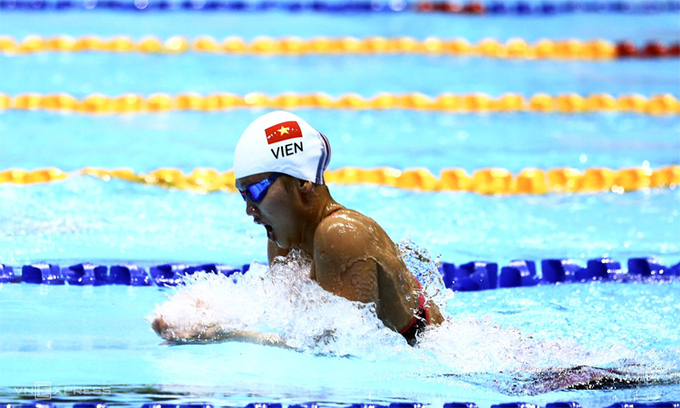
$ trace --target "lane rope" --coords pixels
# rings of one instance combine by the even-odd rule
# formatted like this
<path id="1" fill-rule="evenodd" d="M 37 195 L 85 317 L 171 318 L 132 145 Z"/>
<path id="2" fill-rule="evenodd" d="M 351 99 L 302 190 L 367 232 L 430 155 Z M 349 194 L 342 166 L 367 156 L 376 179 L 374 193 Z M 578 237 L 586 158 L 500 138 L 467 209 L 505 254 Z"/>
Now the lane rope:
<path id="1" fill-rule="evenodd" d="M 660 94 L 647 97 L 638 94 L 615 96 L 604 93 L 596 93 L 585 96 L 573 93 L 552 96 L 544 93 L 538 93 L 526 98 L 522 94 L 507 93 L 495 98 L 482 93 L 462 94 L 445 93 L 432 97 L 419 93 L 394 94 L 390 93 L 381 93 L 369 98 L 353 93 L 344 94 L 338 97 L 332 97 L 324 93 L 312 93 L 308 94 L 286 93 L 271 96 L 260 93 L 249 93 L 243 96 L 230 93 L 218 93 L 204 96 L 196 93 L 184 93 L 173 96 L 161 92 L 147 96 L 128 94 L 112 97 L 100 93 L 90 94 L 81 100 L 70 94 L 45 94 L 30 93 L 13 96 L 0 93 L 0 110 L 14 110 L 31 111 L 42 110 L 88 114 L 136 114 L 175 111 L 188 111 L 211 112 L 248 108 L 293 110 L 300 109 L 391 110 L 414 110 L 453 113 L 497 113 L 520 112 L 574 114 L 613 112 L 655 115 L 680 115 L 680 101 L 673 94 Z"/>
<path id="2" fill-rule="evenodd" d="M 484 38 L 474 44 L 463 38 L 446 39 L 431 37 L 421 40 L 410 37 L 399 37 L 389 38 L 376 36 L 367 38 L 345 37 L 334 38 L 320 37 L 305 39 L 294 37 L 275 38 L 260 36 L 248 41 L 240 37 L 228 37 L 220 41 L 210 36 L 200 36 L 191 41 L 181 36 L 173 36 L 163 40 L 153 36 L 146 36 L 137 41 L 130 37 L 121 35 L 108 38 L 88 35 L 76 38 L 65 35 L 50 37 L 30 35 L 19 41 L 10 36 L 0 36 L 0 52 L 6 55 L 17 55 L 41 52 L 101 52 L 124 53 L 179 54 L 190 52 L 238 55 L 392 55 L 404 54 L 421 55 L 436 55 L 536 60 L 545 59 L 568 60 L 606 60 L 628 58 L 660 59 L 680 57 L 680 42 L 665 44 L 656 40 L 651 40 L 639 46 L 630 39 L 616 42 L 600 39 L 584 41 L 576 39 L 553 40 L 541 39 L 532 44 L 521 38 L 511 38 L 504 43 L 494 38 Z"/>
<path id="3" fill-rule="evenodd" d="M 657 2 L 653 1 L 637 2 L 615 1 L 568 1 L 564 2 L 544 1 L 537 4 L 525 1 L 509 2 L 494 1 L 488 2 L 470 1 L 463 4 L 453 1 L 420 1 L 412 4 L 413 9 L 418 12 L 431 13 L 429 12 L 482 15 L 486 14 L 497 15 L 527 15 L 550 16 L 558 14 L 587 13 L 649 13 L 676 12 L 680 11 L 680 2 L 673 1 Z"/>
<path id="4" fill-rule="evenodd" d="M 336 13 L 347 14 L 386 12 L 407 12 L 461 14 L 466 15 L 514 15 L 553 16 L 559 14 L 588 13 L 646 14 L 671 13 L 680 11 L 680 2 L 672 0 L 635 2 L 614 0 L 610 1 L 543 1 L 537 4 L 525 1 L 509 2 L 492 1 L 488 2 L 472 1 L 465 2 L 447 1 L 422 1 L 409 3 L 404 1 L 309 1 L 276 1 L 272 0 L 258 1 L 182 0 L 174 1 L 160 0 L 156 1 L 142 0 L 86 0 L 82 1 L 66 0 L 49 1 L 41 0 L 2 0 L 0 4 L 1 10 L 40 11 L 97 10 L 126 11 L 193 11 L 216 12 L 264 12 L 268 11 Z"/>
<path id="5" fill-rule="evenodd" d="M 588 283 L 605 281 L 647 283 L 676 281 L 680 275 L 680 263 L 667 267 L 651 256 L 643 258 L 629 258 L 627 272 L 623 271 L 620 263 L 610 258 L 599 258 L 588 260 L 586 268 L 569 259 L 544 259 L 540 261 L 541 275 L 537 274 L 536 262 L 532 260 L 516 260 L 502 267 L 499 274 L 498 262 L 474 261 L 458 265 L 442 261 L 439 269 L 444 285 L 454 291 L 473 291 L 552 284 L 571 283 Z M 81 263 L 65 267 L 50 263 L 35 263 L 21 266 L 21 275 L 15 275 L 13 266 L 0 263 L 0 283 L 25 283 L 32 284 L 90 286 L 112 285 L 172 287 L 183 284 L 183 278 L 198 272 L 221 274 L 228 277 L 240 273 L 247 273 L 251 264 L 236 267 L 214 263 L 190 266 L 186 264 L 162 264 L 150 267 L 148 271 L 143 267 L 130 262 L 109 266 L 92 263 Z"/>
<path id="6" fill-rule="evenodd" d="M 670 165 L 661 168 L 638 167 L 615 170 L 607 168 L 589 168 L 582 171 L 572 168 L 556 168 L 545 170 L 527 167 L 515 175 L 505 168 L 483 168 L 468 174 L 464 169 L 452 168 L 442 170 L 438 178 L 425 168 L 401 170 L 393 168 L 365 168 L 349 167 L 325 171 L 326 183 L 343 185 L 367 184 L 419 191 L 452 191 L 471 192 L 487 195 L 499 195 L 565 193 L 589 193 L 612 192 L 618 194 L 652 188 L 676 188 L 680 182 L 680 165 Z M 197 168 L 187 175 L 177 168 L 162 168 L 146 173 L 136 173 L 130 169 L 105 169 L 89 167 L 71 172 L 65 172 L 57 168 L 49 168 L 30 171 L 19 169 L 0 170 L 0 183 L 28 184 L 45 183 L 63 180 L 71 176 L 90 175 L 106 180 L 119 179 L 132 182 L 204 193 L 220 191 L 236 193 L 234 171 L 221 172 L 208 168 Z"/>
<path id="7" fill-rule="evenodd" d="M 549 402 L 542 405 L 526 402 L 507 402 L 489 405 L 486 401 L 479 405 L 473 402 L 446 402 L 442 405 L 431 404 L 432 408 L 477 408 L 481 407 L 498 408 L 582 408 L 581 403 L 572 400 L 568 401 L 558 400 L 554 402 Z M 108 408 L 112 407 L 107 402 L 94 399 L 92 402 L 64 403 L 56 404 L 49 401 L 14 403 L 3 404 L 3 408 Z M 606 407 L 602 404 L 593 406 L 601 408 L 680 408 L 680 401 L 645 402 L 637 402 L 633 400 L 626 400 L 622 402 L 616 402 Z M 422 408 L 428 403 L 414 402 L 394 402 L 382 405 L 371 402 L 339 403 L 340 408 Z M 174 404 L 164 404 L 157 401 L 143 404 L 140 408 L 169 408 L 164 406 L 169 405 L 173 408 L 216 408 L 211 404 L 199 401 L 190 403 Z M 242 408 L 286 408 L 285 404 L 262 401 L 247 404 Z M 89 388 L 85 385 L 83 395 L 99 395 L 103 390 L 110 392 L 112 387 L 93 386 Z M 319 404 L 315 402 L 306 402 L 308 403 L 288 404 L 287 408 L 319 408 Z M 240 404 L 234 407 L 242 407 Z"/>

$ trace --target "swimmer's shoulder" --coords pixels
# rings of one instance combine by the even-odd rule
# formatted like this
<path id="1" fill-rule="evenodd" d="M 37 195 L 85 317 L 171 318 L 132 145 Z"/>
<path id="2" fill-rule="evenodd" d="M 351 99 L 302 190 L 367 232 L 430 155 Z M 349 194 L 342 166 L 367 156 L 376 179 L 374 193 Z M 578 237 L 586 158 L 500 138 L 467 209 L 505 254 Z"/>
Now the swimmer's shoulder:
<path id="1" fill-rule="evenodd" d="M 371 249 L 388 237 L 387 236 L 377 222 L 357 211 L 343 207 L 340 207 L 332 212 L 322 220 L 317 228 L 314 241 L 315 247 L 315 253 L 317 250 L 326 251 L 340 251 L 350 257 L 365 257 Z"/>
<path id="2" fill-rule="evenodd" d="M 317 228 L 317 233 L 323 237 L 328 235 L 333 236 L 351 233 L 356 234 L 366 229 L 378 225 L 375 221 L 355 210 L 340 206 L 334 209 L 325 217 L 322 220 Z"/>
<path id="3" fill-rule="evenodd" d="M 371 218 L 355 210 L 341 206 L 331 210 L 331 212 L 322 220 L 322 224 L 326 224 L 323 226 L 330 226 L 339 224 L 372 226 L 378 226 L 377 222 Z"/>

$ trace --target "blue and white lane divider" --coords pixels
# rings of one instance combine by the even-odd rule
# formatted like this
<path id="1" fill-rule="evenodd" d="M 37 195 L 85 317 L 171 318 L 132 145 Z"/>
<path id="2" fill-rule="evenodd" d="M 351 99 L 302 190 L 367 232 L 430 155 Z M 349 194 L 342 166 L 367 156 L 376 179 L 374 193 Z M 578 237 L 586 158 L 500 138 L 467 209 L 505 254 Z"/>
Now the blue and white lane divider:
<path id="1" fill-rule="evenodd" d="M 581 283 L 597 281 L 616 281 L 620 282 L 641 281 L 658 281 L 665 280 L 680 276 L 680 263 L 670 267 L 664 266 L 653 258 L 629 258 L 627 273 L 622 270 L 620 263 L 608 258 L 589 259 L 585 268 L 568 259 L 545 259 L 540 262 L 542 275 L 538 276 L 535 262 L 531 260 L 516 260 L 501 268 L 498 275 L 498 264 L 486 262 L 471 262 L 457 266 L 451 263 L 443 262 L 440 270 L 446 287 L 456 291 L 472 291 L 492 289 L 533 286 L 542 284 Z"/>
<path id="2" fill-rule="evenodd" d="M 669 267 L 661 264 L 653 258 L 629 258 L 627 273 L 622 270 L 620 263 L 608 258 L 600 258 L 587 261 L 587 265 L 583 267 L 569 259 L 545 259 L 540 262 L 541 276 L 537 274 L 536 262 L 529 260 L 514 260 L 499 270 L 497 263 L 477 261 L 456 265 L 442 261 L 440 272 L 446 287 L 456 291 L 474 291 L 501 288 L 524 287 L 542 284 L 581 283 L 598 281 L 633 282 L 654 282 L 680 278 L 680 263 Z M 238 267 L 216 264 L 205 264 L 193 266 L 182 264 L 163 264 L 151 267 L 148 271 L 143 267 L 130 263 L 107 266 L 88 263 L 82 263 L 66 267 L 48 263 L 35 263 L 21 266 L 21 275 L 15 275 L 13 266 L 0 264 L 0 283 L 20 283 L 58 285 L 66 284 L 79 286 L 88 285 L 116 285 L 169 287 L 181 284 L 185 276 L 200 272 L 218 273 L 227 276 L 248 271 L 250 264 Z"/>
<path id="3" fill-rule="evenodd" d="M 582 408 L 578 402 L 569 401 L 548 403 L 544 407 L 534 404 L 518 402 L 497 404 L 491 405 L 490 408 Z M 680 408 L 680 401 L 672 402 L 639 403 L 635 402 L 618 402 L 605 408 Z M 371 404 L 368 403 L 347 405 L 345 408 L 424 408 L 429 407 L 425 404 L 410 402 L 400 402 L 387 405 Z M 214 405 L 201 403 L 185 404 L 155 403 L 146 403 L 140 408 L 216 408 Z M 0 405 L 0 408 L 65 408 L 64 404 L 55 404 L 49 403 L 38 402 L 26 404 L 6 404 Z M 477 404 L 472 402 L 451 402 L 443 404 L 443 408 L 479 408 Z M 103 402 L 89 402 L 87 403 L 77 403 L 72 405 L 73 408 L 107 408 L 107 404 Z M 284 408 L 282 404 L 278 403 L 250 403 L 243 408 Z M 287 408 L 319 408 L 319 405 L 315 403 L 290 404 Z"/>
<path id="4" fill-rule="evenodd" d="M 538 15 L 549 16 L 557 14 L 586 13 L 634 13 L 653 14 L 680 11 L 680 2 L 676 0 L 656 0 L 638 1 L 616 0 L 603 1 L 545 0 L 541 2 L 517 1 L 487 1 L 483 2 L 475 0 L 462 1 L 425 1 L 409 2 L 402 0 L 335 0 L 329 1 L 319 0 L 166 0 L 0 0 L 0 9 L 7 10 L 34 11 L 100 10 L 129 11 L 192 11 L 261 12 L 270 11 L 342 13 L 407 12 L 418 12 L 422 13 L 441 12 L 455 14 L 496 15 Z"/>

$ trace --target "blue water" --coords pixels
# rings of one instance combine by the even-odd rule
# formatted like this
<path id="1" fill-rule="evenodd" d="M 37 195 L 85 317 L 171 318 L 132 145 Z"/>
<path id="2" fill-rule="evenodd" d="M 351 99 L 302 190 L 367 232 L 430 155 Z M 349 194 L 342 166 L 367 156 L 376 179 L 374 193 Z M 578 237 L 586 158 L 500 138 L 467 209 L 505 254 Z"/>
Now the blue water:
<path id="1" fill-rule="evenodd" d="M 441 406 L 442 402 L 475 400 L 480 406 L 518 400 L 542 404 L 559 400 L 579 400 L 584 407 L 604 407 L 616 401 L 659 401 L 677 399 L 678 343 L 676 294 L 680 288 L 677 283 L 664 285 L 632 284 L 567 285 L 455 294 L 447 309 L 456 317 L 458 333 L 468 336 L 467 354 L 444 353 L 436 349 L 411 349 L 395 334 L 383 348 L 368 348 L 359 338 L 352 357 L 322 356 L 240 343 L 162 348 L 142 317 L 165 297 L 153 288 L 101 287 L 39 287 L 32 284 L 0 288 L 0 354 L 2 393 L 5 400 L 17 399 L 17 388 L 33 386 L 34 382 L 50 382 L 56 386 L 98 386 L 109 390 L 101 399 L 117 405 L 138 406 L 154 397 L 171 402 L 206 402 L 224 406 L 236 406 L 255 401 L 276 401 L 290 404 L 314 400 L 331 407 L 355 402 L 419 401 Z M 527 346 L 516 333 L 533 336 L 532 342 L 552 342 L 564 348 L 552 351 L 553 365 L 572 353 L 569 347 L 586 348 L 590 354 L 579 359 L 617 367 L 626 359 L 647 363 L 648 384 L 615 391 L 563 390 L 531 396 L 532 382 L 512 381 L 501 371 L 511 370 L 517 363 L 512 353 Z M 503 381 L 528 386 L 525 392 L 514 393 Z M 61 395 L 61 402 L 78 401 L 77 396 Z M 591 316 L 606 315 L 606 325 Z M 655 383 L 659 378 L 670 377 L 671 383 Z M 503 325 L 500 333 L 493 325 Z M 465 369 L 459 364 L 467 358 Z"/>
<path id="2" fill-rule="evenodd" d="M 331 191 L 336 200 L 376 219 L 395 241 L 410 238 L 446 261 L 458 264 L 474 260 L 506 263 L 513 259 L 571 258 L 584 264 L 587 259 L 609 256 L 624 263 L 630 257 L 655 256 L 668 266 L 677 263 L 680 257 L 680 212 L 677 205 L 680 195 L 679 190 L 639 192 L 622 195 L 609 194 L 490 197 L 464 193 L 422 193 L 368 186 L 332 186 Z M 265 230 L 246 216 L 242 198 L 236 194 L 217 193 L 206 195 L 127 183 L 118 179 L 107 182 L 88 176 L 79 176 L 57 183 L 30 187 L 5 185 L 0 188 L 0 199 L 4 209 L 0 215 L 3 231 L 0 237 L 0 260 L 15 265 L 44 260 L 89 261 L 131 260 L 149 262 L 219 262 L 234 266 L 265 259 Z"/>
<path id="3" fill-rule="evenodd" d="M 652 401 L 676 399 L 680 392 L 677 368 L 680 364 L 678 282 L 647 284 L 577 284 L 455 294 L 444 306 L 452 321 L 416 349 L 409 348 L 400 337 L 383 329 L 342 301 L 316 302 L 307 314 L 288 308 L 284 289 L 269 297 L 257 297 L 245 289 L 258 287 L 256 278 L 233 285 L 226 281 L 194 286 L 195 293 L 224 307 L 225 317 L 267 322 L 269 330 L 305 338 L 305 323 L 314 328 L 330 327 L 341 333 L 333 343 L 299 352 L 239 343 L 175 347 L 162 346 L 145 319 L 168 297 L 155 288 L 0 285 L 0 398 L 13 403 L 23 398 L 15 389 L 46 381 L 58 386 L 100 386 L 111 390 L 100 398 L 115 405 L 134 406 L 153 400 L 236 406 L 263 400 L 292 403 L 316 400 L 332 407 L 353 402 L 419 401 L 437 406 L 443 402 L 473 400 L 485 408 L 492 403 L 522 400 L 542 404 L 559 400 L 577 400 L 586 408 L 606 406 L 619 400 Z M 43 53 L 20 56 L 0 56 L 0 93 L 65 92 L 81 97 L 90 94 L 213 92 L 326 92 L 334 96 L 353 91 L 367 97 L 382 91 L 399 93 L 484 92 L 494 97 L 509 92 L 644 94 L 669 93 L 680 96 L 679 61 L 675 60 L 602 62 L 500 61 L 493 59 L 415 56 L 244 57 L 191 54 L 168 56 L 92 53 Z M 680 189 L 663 189 L 626 193 L 493 197 L 464 193 L 422 193 L 375 186 L 330 186 L 335 199 L 376 219 L 396 242 L 409 238 L 449 263 L 483 260 L 504 264 L 513 259 L 570 258 L 583 265 L 590 258 L 609 256 L 624 263 L 629 257 L 654 256 L 667 266 L 680 261 Z M 265 259 L 265 231 L 250 221 L 237 194 L 200 194 L 76 175 L 63 181 L 40 185 L 0 185 L 0 262 L 16 266 L 45 260 L 67 266 L 84 260 L 109 264 L 131 260 L 145 266 L 168 262 L 243 264 Z M 424 167 L 436 174 L 446 168 L 503 167 L 515 172 L 525 168 L 662 166 L 680 163 L 680 118 L 619 114 L 562 115 L 525 113 L 476 115 L 390 111 L 373 112 L 302 110 L 297 112 L 330 138 L 334 154 L 329 168 L 390 166 L 400 169 Z M 680 33 L 677 15 L 574 15 L 548 18 L 490 17 L 396 14 L 363 15 L 178 13 L 136 14 L 99 12 L 33 13 L 2 11 L 0 33 L 20 38 L 26 35 L 142 35 L 229 36 L 364 36 L 463 37 L 474 42 L 484 37 L 537 39 L 592 38 L 674 41 Z M 247 124 L 265 111 L 241 110 L 217 113 L 177 112 L 143 115 L 107 116 L 11 111 L 0 112 L 0 169 L 58 167 L 68 172 L 91 166 L 147 172 L 162 167 L 231 169 L 234 143 Z M 621 370 L 638 385 L 611 390 L 551 390 L 545 375 L 532 382 L 535 372 L 583 364 Z M 262 309 L 286 314 L 291 326 L 273 321 Z M 78 397 L 62 395 L 61 402 L 77 402 Z"/>
<path id="4" fill-rule="evenodd" d="M 0 57 L 4 69 L 2 91 L 13 94 L 32 91 L 46 93 L 67 92 L 79 97 L 95 92 L 116 96 L 123 93 L 133 92 L 146 95 L 157 92 L 178 93 L 191 91 L 206 94 L 217 92 L 230 92 L 243 95 L 249 92 L 263 92 L 273 95 L 285 92 L 311 93 L 322 91 L 336 97 L 350 91 L 369 98 L 380 92 L 420 92 L 433 97 L 445 91 L 459 94 L 481 92 L 497 97 L 506 92 L 516 92 L 528 96 L 538 93 L 560 94 L 574 92 L 586 95 L 597 92 L 611 93 L 615 96 L 633 93 L 647 95 L 669 93 L 680 96 L 677 84 L 678 60 L 657 61 L 652 64 L 647 61 L 600 62 L 525 61 L 508 61 L 478 58 L 438 56 L 330 56 L 278 57 L 199 55 L 166 56 L 135 54 L 61 54 L 43 53 L 21 57 Z M 504 78 L 491 83 L 488 78 Z M 31 77 L 29 84 L 20 80 Z M 110 74 L 103 76 L 102 69 Z M 537 81 L 537 76 L 546 80 Z"/>
<path id="5" fill-rule="evenodd" d="M 640 45 L 649 39 L 657 39 L 665 42 L 676 41 L 680 28 L 676 14 L 670 13 L 651 15 L 583 14 L 565 15 L 545 18 L 513 15 L 499 17 L 476 17 L 435 14 L 425 15 L 380 13 L 355 15 L 312 13 L 289 14 L 284 12 L 258 13 L 149 13 L 141 15 L 134 13 L 108 13 L 104 11 L 72 11 L 65 13 L 31 13 L 3 10 L 3 32 L 19 39 L 31 34 L 47 36 L 66 34 L 77 36 L 95 34 L 104 37 L 124 34 L 136 38 L 149 35 L 165 38 L 175 35 L 183 35 L 189 37 L 208 35 L 218 38 L 236 35 L 249 39 L 264 35 L 273 37 L 294 36 L 305 38 L 320 36 L 338 37 L 345 36 L 364 37 L 378 35 L 389 37 L 406 35 L 421 39 L 431 36 L 449 38 L 460 36 L 474 43 L 485 37 L 492 37 L 503 41 L 516 37 L 523 38 L 530 42 L 543 38 L 560 39 L 575 38 L 585 40 L 600 38 L 612 41 L 631 39 Z"/>
<path id="6" fill-rule="evenodd" d="M 581 169 L 604 166 L 614 169 L 642 166 L 646 160 L 652 168 L 680 163 L 680 120 L 676 117 L 652 117 L 640 115 L 608 114 L 570 116 L 525 114 L 464 115 L 398 111 L 368 112 L 301 110 L 297 112 L 327 134 L 332 146 L 331 169 L 353 166 L 365 168 L 384 166 L 402 169 L 424 166 L 437 175 L 444 168 L 460 167 L 469 172 L 485 167 L 504 167 L 515 173 L 526 167 L 542 168 L 569 167 Z M 233 149 L 242 129 L 265 111 L 238 110 L 218 113 L 177 112 L 162 114 L 120 116 L 88 116 L 42 112 L 5 112 L 0 125 L 3 140 L 2 167 L 32 169 L 55 166 L 68 172 L 89 166 L 108 168 L 130 167 L 137 172 L 148 172 L 161 167 L 177 167 L 188 173 L 196 167 L 210 167 L 222 171 L 232 169 Z"/>

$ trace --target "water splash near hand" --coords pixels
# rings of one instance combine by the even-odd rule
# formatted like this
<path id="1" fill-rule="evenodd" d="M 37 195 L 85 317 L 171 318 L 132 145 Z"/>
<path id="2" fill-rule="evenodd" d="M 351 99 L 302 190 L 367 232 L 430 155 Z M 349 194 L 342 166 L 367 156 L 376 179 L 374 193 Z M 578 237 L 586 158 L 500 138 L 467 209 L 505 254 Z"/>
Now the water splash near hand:
<path id="1" fill-rule="evenodd" d="M 197 273 L 185 278 L 185 285 L 177 288 L 168 301 L 160 305 L 149 315 L 148 320 L 162 319 L 171 335 L 181 336 L 194 335 L 199 338 L 209 328 L 219 327 L 223 332 L 246 331 L 267 334 L 278 334 L 287 346 L 306 352 L 317 354 L 368 356 L 385 347 L 401 349 L 408 346 L 400 335 L 386 328 L 376 316 L 374 305 L 350 301 L 326 291 L 310 278 L 311 261 L 295 250 L 287 256 L 276 258 L 270 268 L 260 264 L 253 264 L 247 274 L 235 274 L 229 277 L 208 273 Z"/>
<path id="2" fill-rule="evenodd" d="M 311 260 L 294 251 L 284 258 L 277 258 L 270 268 L 254 263 L 247 275 L 236 274 L 229 277 L 208 273 L 199 273 L 186 277 L 186 285 L 176 289 L 168 301 L 158 307 L 149 317 L 149 322 L 159 316 L 173 336 L 199 336 L 209 328 L 217 327 L 226 332 L 248 331 L 277 336 L 287 346 L 307 354 L 333 356 L 351 356 L 363 361 L 378 361 L 392 368 L 391 376 L 418 376 L 422 378 L 453 378 L 498 391 L 508 395 L 534 395 L 560 389 L 607 385 L 636 384 L 650 379 L 678 377 L 666 368 L 654 369 L 652 356 L 645 356 L 623 346 L 585 346 L 575 339 L 546 336 L 500 324 L 492 317 L 458 316 L 449 308 L 450 317 L 441 326 L 427 328 L 415 349 L 409 346 L 401 335 L 386 328 L 376 316 L 374 306 L 350 301 L 327 292 L 310 278 Z M 454 293 L 445 289 L 439 273 L 437 260 L 411 241 L 403 241 L 399 245 L 404 261 L 421 283 L 428 298 L 440 305 L 442 311 Z M 680 355 L 677 351 L 661 360 L 670 361 Z"/>

